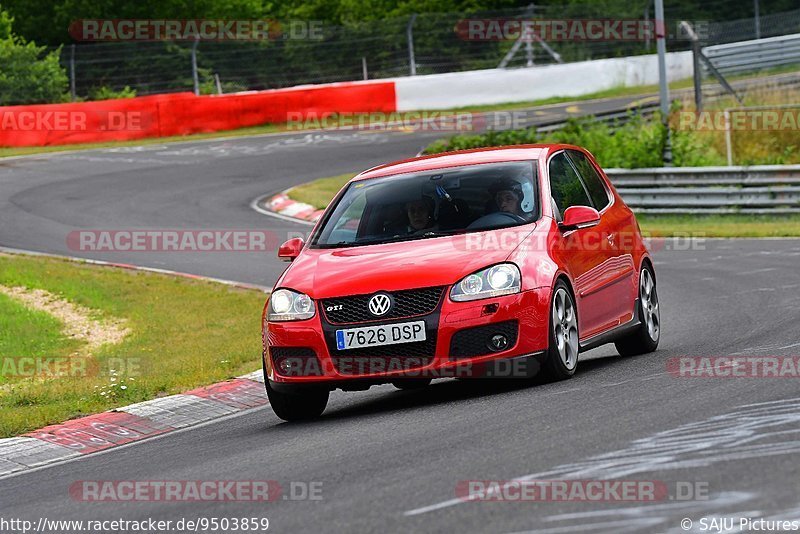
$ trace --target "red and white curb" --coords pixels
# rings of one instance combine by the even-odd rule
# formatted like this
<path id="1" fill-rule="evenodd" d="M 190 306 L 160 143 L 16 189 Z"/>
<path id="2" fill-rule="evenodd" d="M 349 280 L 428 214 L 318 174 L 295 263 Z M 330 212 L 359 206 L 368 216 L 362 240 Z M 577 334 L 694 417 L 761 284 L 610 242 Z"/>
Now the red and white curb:
<path id="1" fill-rule="evenodd" d="M 46 427 L 19 437 L 0 439 L 0 477 L 112 448 L 203 423 L 268 404 L 260 370 L 235 379 L 195 389 L 184 393 L 151 400 Z"/>
<path id="2" fill-rule="evenodd" d="M 315 208 L 314 206 L 294 200 L 288 196 L 286 191 L 271 197 L 262 203 L 263 207 L 269 211 L 283 216 L 310 222 L 315 222 L 323 215 L 324 210 Z"/>
<path id="3" fill-rule="evenodd" d="M 143 440 L 224 417 L 268 404 L 263 382 L 263 375 L 261 370 L 230 380 L 194 389 L 183 393 L 155 399 L 52 425 L 18 437 L 0 439 L 0 478 L 32 469 Z M 2 253 L 50 257 L 91 264 L 151 272 L 220 283 L 239 288 L 269 291 L 267 287 L 160 269 L 123 264 L 0 247 Z"/>

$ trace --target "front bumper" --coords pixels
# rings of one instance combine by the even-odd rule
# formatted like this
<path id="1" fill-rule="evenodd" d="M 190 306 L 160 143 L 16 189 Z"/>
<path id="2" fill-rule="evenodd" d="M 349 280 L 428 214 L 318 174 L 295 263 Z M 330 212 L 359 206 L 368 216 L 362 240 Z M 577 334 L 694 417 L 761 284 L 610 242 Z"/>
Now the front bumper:
<path id="1" fill-rule="evenodd" d="M 290 384 L 325 385 L 333 387 L 348 383 L 357 388 L 357 383 L 372 384 L 407 378 L 425 378 L 486 376 L 488 362 L 507 361 L 511 364 L 503 368 L 492 366 L 488 374 L 515 376 L 531 372 L 529 368 L 515 364 L 530 356 L 538 356 L 547 349 L 550 288 L 541 288 L 510 295 L 468 302 L 452 302 L 445 291 L 435 311 L 423 316 L 371 322 L 367 324 L 388 324 L 420 320 L 425 320 L 427 341 L 418 344 L 405 354 L 403 344 L 363 349 L 335 350 L 334 330 L 364 325 L 331 325 L 320 309 L 314 318 L 305 321 L 265 323 L 264 365 L 267 379 L 276 384 Z M 503 333 L 510 341 L 504 349 L 491 349 L 483 341 L 495 333 Z M 283 358 L 293 358 L 292 362 L 307 362 L 287 372 L 276 364 Z"/>

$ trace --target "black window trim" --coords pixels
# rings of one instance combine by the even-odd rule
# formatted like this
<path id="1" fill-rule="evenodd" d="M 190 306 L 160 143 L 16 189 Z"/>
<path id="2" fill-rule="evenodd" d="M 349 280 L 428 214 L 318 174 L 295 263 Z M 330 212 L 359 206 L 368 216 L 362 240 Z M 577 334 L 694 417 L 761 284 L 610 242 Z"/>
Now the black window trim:
<path id="1" fill-rule="evenodd" d="M 578 171 L 567 153 L 567 149 L 561 149 L 551 154 L 547 161 L 547 173 L 548 185 L 550 188 L 550 195 L 553 207 L 558 208 L 552 193 L 552 183 L 550 169 L 551 160 L 558 155 L 563 153 L 567 161 L 577 176 L 589 202 L 590 206 L 594 208 L 594 203 L 581 175 Z M 563 219 L 563 214 L 559 208 L 555 213 L 557 222 L 561 222 Z"/>
<path id="2" fill-rule="evenodd" d="M 579 150 L 573 149 L 565 149 L 567 157 L 581 180 L 588 195 L 588 191 L 585 182 L 585 180 L 578 169 L 569 152 L 578 152 L 584 155 L 590 165 L 595 166 L 587 154 Z M 602 214 L 609 207 L 614 203 L 614 198 L 601 174 L 594 169 L 606 194 L 607 199 L 607 203 L 602 209 L 598 209 L 598 212 Z M 594 200 L 589 193 L 589 200 L 594 204 Z M 592 206 L 596 209 L 598 207 Z"/>

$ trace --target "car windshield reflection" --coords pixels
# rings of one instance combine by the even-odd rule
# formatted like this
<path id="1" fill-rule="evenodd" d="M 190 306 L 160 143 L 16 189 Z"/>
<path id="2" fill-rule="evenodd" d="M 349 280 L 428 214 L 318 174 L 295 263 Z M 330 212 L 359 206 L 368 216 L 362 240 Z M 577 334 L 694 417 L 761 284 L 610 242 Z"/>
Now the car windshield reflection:
<path id="1" fill-rule="evenodd" d="M 535 221 L 540 213 L 536 187 L 536 161 L 517 161 L 511 162 L 480 164 L 398 175 L 351 182 L 311 240 L 311 247 L 330 248 L 358 246 L 417 240 L 522 225 Z"/>

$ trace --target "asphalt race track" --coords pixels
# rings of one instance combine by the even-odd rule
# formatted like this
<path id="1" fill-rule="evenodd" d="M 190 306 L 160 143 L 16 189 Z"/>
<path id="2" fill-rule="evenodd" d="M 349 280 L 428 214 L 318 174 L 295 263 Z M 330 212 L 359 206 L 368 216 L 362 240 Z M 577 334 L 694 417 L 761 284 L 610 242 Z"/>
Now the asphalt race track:
<path id="1" fill-rule="evenodd" d="M 162 519 L 267 516 L 273 532 L 683 532 L 680 519 L 709 517 L 800 518 L 800 387 L 791 378 L 696 378 L 671 376 L 666 365 L 670 358 L 689 356 L 800 355 L 800 240 L 705 240 L 656 242 L 654 248 L 663 326 L 659 352 L 626 360 L 608 346 L 586 353 L 574 379 L 554 384 L 488 384 L 441 380 L 426 390 L 401 392 L 387 385 L 359 393 L 335 392 L 322 420 L 301 424 L 282 424 L 267 406 L 211 424 L 0 480 L 0 515 L 31 519 Z M 0 161 L 0 245 L 158 267 L 271 286 L 284 267 L 271 253 L 87 253 L 69 249 L 65 238 L 70 231 L 92 229 L 267 229 L 281 238 L 309 227 L 259 214 L 249 208 L 253 198 L 319 177 L 362 169 L 389 160 L 412 156 L 437 134 L 318 132 L 62 154 Z M 256 480 L 322 482 L 322 500 L 261 503 L 85 503 L 70 499 L 69 486 L 79 480 Z M 461 480 L 506 480 L 526 476 L 532 479 L 618 479 L 660 481 L 676 496 L 676 487 L 707 488 L 707 497 L 648 502 L 462 502 L 455 491 Z"/>

